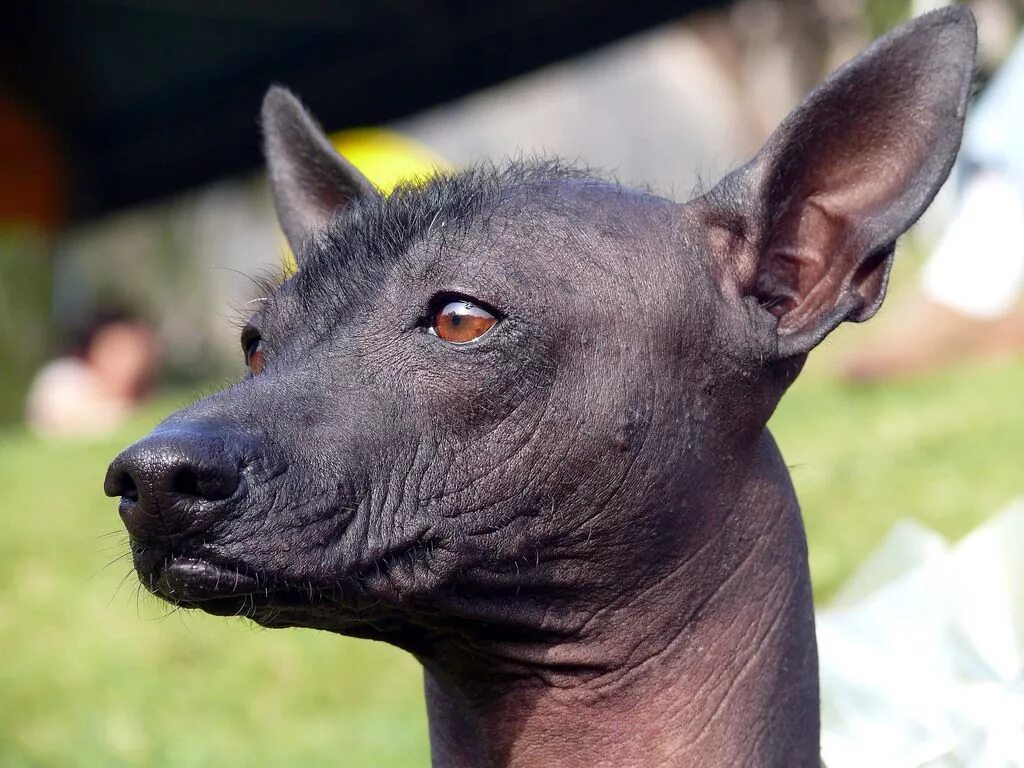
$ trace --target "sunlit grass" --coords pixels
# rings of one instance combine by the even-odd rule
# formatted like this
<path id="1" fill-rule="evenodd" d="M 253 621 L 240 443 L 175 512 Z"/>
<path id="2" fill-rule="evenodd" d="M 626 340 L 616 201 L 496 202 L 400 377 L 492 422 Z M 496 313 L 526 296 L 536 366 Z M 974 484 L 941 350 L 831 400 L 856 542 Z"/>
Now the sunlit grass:
<path id="1" fill-rule="evenodd" d="M 877 546 L 896 520 L 909 516 L 951 538 L 959 538 L 1024 492 L 1024 361 L 952 371 L 925 380 L 869 389 L 844 388 L 813 372 L 798 382 L 781 405 L 771 425 L 790 467 L 806 519 L 815 591 L 819 598 L 831 595 L 856 566 Z"/>

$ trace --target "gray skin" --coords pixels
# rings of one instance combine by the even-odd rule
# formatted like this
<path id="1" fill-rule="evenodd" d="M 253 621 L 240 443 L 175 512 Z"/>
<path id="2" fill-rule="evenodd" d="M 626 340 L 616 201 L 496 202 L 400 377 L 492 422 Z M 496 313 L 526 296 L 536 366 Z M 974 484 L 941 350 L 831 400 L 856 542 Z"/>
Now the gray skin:
<path id="1" fill-rule="evenodd" d="M 974 63 L 975 27 L 969 12 L 954 7 L 921 17 L 880 40 L 823 84 L 782 124 L 755 159 L 684 205 L 547 165 L 470 171 L 384 197 L 332 148 L 295 98 L 279 87 L 269 91 L 262 111 L 267 153 L 280 222 L 299 259 L 299 273 L 271 291 L 243 335 L 253 371 L 239 383 L 173 415 L 111 464 L 104 489 L 119 497 L 139 575 L 148 589 L 178 605 L 244 616 L 268 627 L 303 626 L 386 641 L 412 652 L 424 665 L 433 759 L 436 766 L 815 766 L 820 759 L 816 646 L 804 531 L 790 477 L 765 424 L 811 348 L 842 321 L 870 318 L 882 301 L 896 239 L 918 218 L 947 176 L 959 145 Z M 431 332 L 438 307 L 454 295 L 467 297 L 499 318 L 492 330 L 468 344 L 451 344 Z"/>

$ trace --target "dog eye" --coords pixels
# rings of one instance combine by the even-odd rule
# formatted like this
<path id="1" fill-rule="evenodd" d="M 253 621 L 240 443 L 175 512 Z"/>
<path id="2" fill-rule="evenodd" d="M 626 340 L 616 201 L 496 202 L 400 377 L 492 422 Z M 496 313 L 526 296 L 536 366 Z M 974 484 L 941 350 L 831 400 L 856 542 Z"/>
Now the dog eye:
<path id="1" fill-rule="evenodd" d="M 477 340 L 485 334 L 497 323 L 498 319 L 494 314 L 469 300 L 459 299 L 446 302 L 432 317 L 429 331 L 443 340 L 451 343 L 462 344 Z"/>
<path id="2" fill-rule="evenodd" d="M 244 333 L 242 343 L 246 365 L 252 375 L 258 375 L 263 372 L 264 364 L 264 355 L 262 347 L 262 339 L 257 331 Z"/>

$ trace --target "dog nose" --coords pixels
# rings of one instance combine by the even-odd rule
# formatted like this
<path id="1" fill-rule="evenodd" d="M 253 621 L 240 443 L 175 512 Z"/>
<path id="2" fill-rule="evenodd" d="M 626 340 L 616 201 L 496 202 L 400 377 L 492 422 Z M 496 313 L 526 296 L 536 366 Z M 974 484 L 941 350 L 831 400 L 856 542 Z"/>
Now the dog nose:
<path id="1" fill-rule="evenodd" d="M 104 491 L 109 497 L 121 496 L 119 511 L 129 533 L 137 539 L 144 540 L 198 532 L 212 522 L 212 503 L 229 498 L 238 488 L 241 476 L 242 461 L 224 436 L 214 431 L 180 428 L 157 430 L 125 450 L 109 466 L 104 483 Z"/>

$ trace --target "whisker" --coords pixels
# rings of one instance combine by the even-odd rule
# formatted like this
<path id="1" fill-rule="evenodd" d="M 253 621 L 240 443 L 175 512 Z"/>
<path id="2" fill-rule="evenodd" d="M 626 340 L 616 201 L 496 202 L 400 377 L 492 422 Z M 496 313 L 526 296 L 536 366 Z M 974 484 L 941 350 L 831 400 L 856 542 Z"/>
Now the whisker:
<path id="1" fill-rule="evenodd" d="M 126 551 L 115 557 L 107 563 L 96 570 L 86 578 L 86 582 L 90 581 L 101 573 L 115 564 L 131 556 L 131 551 Z"/>
<path id="2" fill-rule="evenodd" d="M 89 537 L 91 541 L 92 540 L 96 540 L 108 538 L 116 536 L 123 536 L 127 539 L 127 532 L 123 529 L 115 529 L 108 532 Z"/>
<path id="3" fill-rule="evenodd" d="M 119 581 L 110 599 L 107 604 L 108 609 L 109 608 L 126 582 L 134 573 L 134 569 L 127 572 Z"/>

